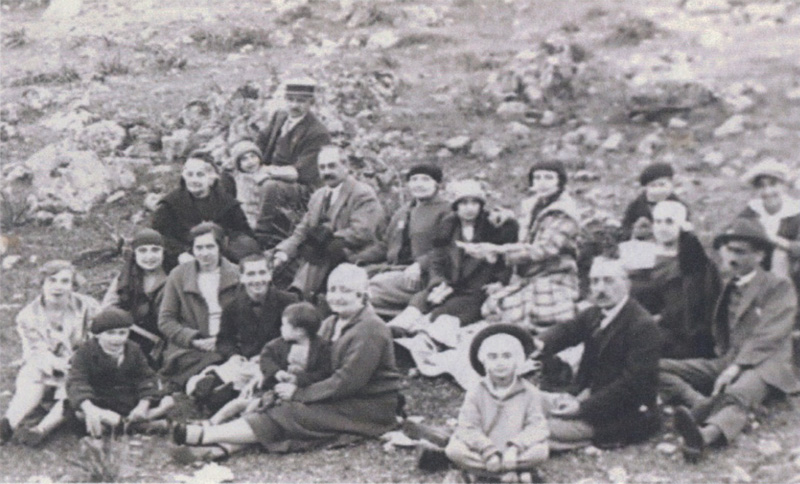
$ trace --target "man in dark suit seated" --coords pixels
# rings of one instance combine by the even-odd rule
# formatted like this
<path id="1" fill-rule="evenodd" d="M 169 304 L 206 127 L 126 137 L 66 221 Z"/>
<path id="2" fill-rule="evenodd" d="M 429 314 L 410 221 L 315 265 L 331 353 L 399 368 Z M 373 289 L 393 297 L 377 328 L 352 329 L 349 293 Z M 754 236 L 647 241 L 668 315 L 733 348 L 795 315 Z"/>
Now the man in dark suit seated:
<path id="1" fill-rule="evenodd" d="M 596 257 L 589 274 L 592 306 L 578 315 L 573 321 L 557 324 L 543 333 L 538 344 L 543 345 L 541 357 L 546 359 L 567 348 L 583 343 L 584 351 L 574 383 L 567 392 L 544 394 L 550 432 L 550 448 L 554 450 L 568 450 L 592 444 L 604 447 L 615 447 L 644 440 L 660 428 L 660 420 L 656 402 L 658 383 L 658 363 L 661 345 L 658 327 L 649 313 L 637 302 L 629 297 L 630 285 L 626 271 L 618 260 L 601 257 Z"/>
<path id="2" fill-rule="evenodd" d="M 257 144 L 263 154 L 263 163 L 268 166 L 267 173 L 270 179 L 263 184 L 264 196 L 255 232 L 262 249 L 270 249 L 291 234 L 293 222 L 299 219 L 305 211 L 310 194 L 321 185 L 317 165 L 317 157 L 322 147 L 330 142 L 329 130 L 309 111 L 313 105 L 316 85 L 312 79 L 294 79 L 284 84 L 286 109 L 274 112 L 267 127 L 259 133 Z"/>
<path id="3" fill-rule="evenodd" d="M 661 394 L 665 402 L 682 404 L 675 411 L 675 428 L 682 437 L 684 458 L 692 463 L 700 460 L 706 447 L 711 444 L 731 442 L 745 427 L 749 410 L 763 401 L 773 389 L 787 394 L 799 391 L 800 386 L 793 372 L 791 333 L 797 308 L 797 301 L 791 281 L 771 274 L 762 267 L 762 262 L 772 249 L 772 244 L 761 225 L 755 220 L 739 218 L 714 240 L 714 247 L 720 252 L 721 272 L 729 278 L 717 303 L 713 323 L 716 357 L 681 360 L 663 360 L 660 365 Z"/>

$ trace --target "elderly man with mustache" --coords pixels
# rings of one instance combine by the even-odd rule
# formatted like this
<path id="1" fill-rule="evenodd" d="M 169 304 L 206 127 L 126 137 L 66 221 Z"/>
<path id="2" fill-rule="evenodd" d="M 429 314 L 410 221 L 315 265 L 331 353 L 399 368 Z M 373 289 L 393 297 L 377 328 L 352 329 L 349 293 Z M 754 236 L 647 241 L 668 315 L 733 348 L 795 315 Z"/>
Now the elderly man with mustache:
<path id="1" fill-rule="evenodd" d="M 658 364 L 661 346 L 658 328 L 652 316 L 637 302 L 629 296 L 630 284 L 627 274 L 619 260 L 596 257 L 589 274 L 592 306 L 582 312 L 572 321 L 556 325 L 541 334 L 537 345 L 542 347 L 542 358 L 549 358 L 567 348 L 583 343 L 584 351 L 574 383 L 565 393 L 545 393 L 545 404 L 550 432 L 550 449 L 555 450 L 568 450 L 591 444 L 604 447 L 616 447 L 645 440 L 660 428 L 660 420 L 656 401 L 658 385 Z"/>
<path id="2" fill-rule="evenodd" d="M 385 213 L 374 190 L 368 185 L 355 179 L 349 172 L 347 161 L 336 146 L 329 145 L 322 148 L 318 158 L 318 169 L 325 186 L 314 192 L 311 197 L 308 210 L 289 238 L 278 244 L 273 255 L 275 266 L 280 265 L 299 255 L 303 260 L 291 286 L 301 293 L 304 300 L 315 302 L 318 295 L 323 291 L 327 274 L 341 262 L 351 262 L 359 260 L 359 253 L 378 243 L 377 233 L 385 223 Z"/>

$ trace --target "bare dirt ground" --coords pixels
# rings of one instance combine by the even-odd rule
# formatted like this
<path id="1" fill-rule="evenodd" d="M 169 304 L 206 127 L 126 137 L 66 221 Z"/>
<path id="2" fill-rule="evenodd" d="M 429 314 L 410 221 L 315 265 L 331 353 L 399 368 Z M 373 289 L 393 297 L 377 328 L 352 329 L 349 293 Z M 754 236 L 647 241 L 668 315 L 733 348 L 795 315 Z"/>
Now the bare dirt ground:
<path id="1" fill-rule="evenodd" d="M 118 121 L 137 118 L 169 135 L 184 104 L 217 93 L 229 94 L 249 82 L 268 94 L 286 73 L 314 75 L 326 88 L 321 105 L 336 106 L 343 79 L 363 79 L 375 73 L 388 73 L 396 80 L 390 100 L 348 115 L 341 139 L 399 169 L 423 157 L 439 156 L 449 179 L 477 175 L 493 187 L 498 203 L 514 204 L 524 189 L 523 178 L 531 161 L 547 155 L 563 159 L 578 173 L 572 186 L 592 213 L 619 213 L 636 192 L 638 171 L 651 160 L 670 160 L 678 169 L 679 194 L 690 203 L 696 230 L 705 241 L 740 210 L 750 195 L 738 177 L 747 166 L 768 155 L 782 159 L 797 169 L 800 120 L 800 5 L 796 2 L 731 1 L 721 13 L 692 12 L 693 1 L 506 1 L 451 0 L 380 2 L 330 2 L 85 0 L 80 16 L 58 22 L 41 21 L 43 8 L 18 8 L 19 1 L 2 1 L 2 117 L 0 152 L 4 176 L 38 150 L 67 136 L 44 122 L 80 102 L 96 119 Z M 789 482 L 800 474 L 800 401 L 788 398 L 755 412 L 749 430 L 731 446 L 695 466 L 686 465 L 670 445 L 678 442 L 670 428 L 648 443 L 619 450 L 557 456 L 544 466 L 544 477 L 553 482 Z M 36 264 L 54 257 L 72 259 L 86 249 L 109 246 L 109 223 L 127 236 L 150 215 L 141 212 L 147 194 L 162 193 L 177 182 L 177 169 L 157 153 L 148 162 L 135 167 L 136 182 L 117 199 L 77 215 L 75 228 L 67 232 L 49 224 L 4 224 L 5 255 L 21 256 L 12 270 L 4 267 L 0 289 L 0 409 L 4 409 L 11 395 L 20 347 L 12 317 L 37 291 Z M 326 482 L 440 481 L 445 474 L 419 472 L 414 451 L 386 452 L 377 441 L 354 447 L 284 456 L 250 453 L 227 462 L 237 481 Z M 502 100 L 486 91 L 496 77 L 521 65 L 517 53 L 540 50 L 543 42 L 577 49 L 568 67 L 576 68 L 567 95 L 524 96 L 522 112 L 496 112 Z M 14 445 L 0 447 L 0 481 L 80 480 L 87 478 L 67 460 L 79 458 L 78 436 L 63 430 L 38 452 Z M 193 471 L 169 463 L 165 438 L 134 439 L 121 459 L 129 469 L 120 478 L 129 481 L 172 481 Z M 447 380 L 408 380 L 409 412 L 439 425 L 455 416 L 463 393 Z M 83 263 L 88 284 L 84 290 L 100 298 L 120 262 L 115 259 Z M 445 148 L 447 141 L 462 134 L 470 139 L 466 148 Z M 742 129 L 714 133 L 736 115 Z M 669 80 L 668 97 L 648 86 Z M 636 100 L 642 88 L 650 97 L 643 112 Z M 392 45 L 382 44 L 381 32 L 396 36 Z M 482 139 L 494 141 L 496 146 L 480 148 Z M 355 3 L 357 19 L 346 15 Z"/>

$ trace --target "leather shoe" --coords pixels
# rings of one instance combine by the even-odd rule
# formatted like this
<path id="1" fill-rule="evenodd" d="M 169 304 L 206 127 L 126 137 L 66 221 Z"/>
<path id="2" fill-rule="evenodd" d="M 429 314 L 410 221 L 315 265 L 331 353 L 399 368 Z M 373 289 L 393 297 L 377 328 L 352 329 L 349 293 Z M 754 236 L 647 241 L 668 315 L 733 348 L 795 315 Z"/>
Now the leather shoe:
<path id="1" fill-rule="evenodd" d="M 702 459 L 705 449 L 705 443 L 699 427 L 697 423 L 694 419 L 690 410 L 685 407 L 681 406 L 676 408 L 674 419 L 674 427 L 683 440 L 683 444 L 682 451 L 686 462 L 693 463 L 697 463 Z"/>

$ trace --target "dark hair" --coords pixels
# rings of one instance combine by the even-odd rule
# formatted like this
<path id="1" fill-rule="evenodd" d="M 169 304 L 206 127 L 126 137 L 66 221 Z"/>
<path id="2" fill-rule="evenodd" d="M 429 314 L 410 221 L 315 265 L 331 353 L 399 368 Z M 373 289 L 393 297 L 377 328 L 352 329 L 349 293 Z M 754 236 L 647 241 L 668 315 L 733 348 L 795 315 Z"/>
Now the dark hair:
<path id="1" fill-rule="evenodd" d="M 282 316 L 290 324 L 295 327 L 301 328 L 311 337 L 317 334 L 321 326 L 322 318 L 320 314 L 312 304 L 308 302 L 299 302 L 287 306 L 283 312 Z"/>
<path id="2" fill-rule="evenodd" d="M 184 163 L 190 159 L 199 159 L 211 165 L 216 172 L 217 166 L 215 160 L 211 153 L 206 151 L 195 150 L 189 153 L 184 161 Z"/>
<path id="3" fill-rule="evenodd" d="M 266 261 L 268 270 L 271 271 L 273 270 L 272 264 L 269 258 L 263 253 L 259 252 L 248 255 L 239 260 L 239 265 L 240 269 L 243 273 L 245 263 L 251 262 Z"/>
<path id="4" fill-rule="evenodd" d="M 534 173 L 537 171 L 551 171 L 557 173 L 558 179 L 559 189 L 563 190 L 567 182 L 567 172 L 563 163 L 559 161 L 541 161 L 534 164 L 530 169 L 528 173 L 528 188 L 533 184 Z"/>
<path id="5" fill-rule="evenodd" d="M 224 229 L 216 223 L 208 221 L 205 221 L 193 227 L 190 231 L 190 236 L 193 243 L 196 238 L 206 234 L 211 233 L 220 249 L 222 251 L 225 235 Z"/>

